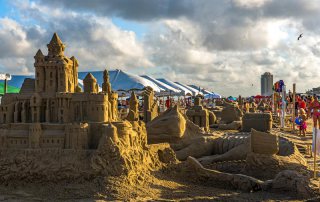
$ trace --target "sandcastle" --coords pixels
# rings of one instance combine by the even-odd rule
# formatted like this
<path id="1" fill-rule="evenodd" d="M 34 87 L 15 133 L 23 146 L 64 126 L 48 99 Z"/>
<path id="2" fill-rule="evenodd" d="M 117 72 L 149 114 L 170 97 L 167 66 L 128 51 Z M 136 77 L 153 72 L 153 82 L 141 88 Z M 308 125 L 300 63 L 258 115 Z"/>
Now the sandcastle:
<path id="1" fill-rule="evenodd" d="M 161 150 L 164 155 L 169 147 L 165 144 L 148 146 L 145 125 L 142 121 L 138 121 L 135 96 L 131 99 L 131 114 L 127 121 L 120 121 L 118 117 L 117 102 L 118 95 L 111 88 L 108 72 L 104 72 L 103 90 L 99 93 L 99 87 L 95 78 L 89 73 L 84 80 L 84 93 L 78 85 L 78 63 L 75 57 L 68 58 L 64 54 L 65 46 L 55 32 L 48 46 L 48 53 L 45 57 L 40 49 L 35 56 L 35 79 L 26 79 L 20 93 L 4 94 L 0 107 L 0 168 L 1 166 L 0 177 L 2 183 L 10 183 L 14 181 L 34 182 L 39 181 L 52 181 L 80 179 L 91 180 L 98 176 L 126 175 L 130 181 L 137 178 L 137 173 L 146 173 L 151 167 L 155 168 L 162 164 L 157 154 Z M 144 178 L 140 175 L 140 179 Z"/>

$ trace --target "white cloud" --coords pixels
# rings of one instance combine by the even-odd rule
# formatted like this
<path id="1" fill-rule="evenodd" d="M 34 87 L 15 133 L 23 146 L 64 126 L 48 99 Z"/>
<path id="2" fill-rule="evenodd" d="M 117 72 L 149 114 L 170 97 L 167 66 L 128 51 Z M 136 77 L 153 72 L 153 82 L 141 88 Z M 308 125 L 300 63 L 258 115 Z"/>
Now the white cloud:
<path id="1" fill-rule="evenodd" d="M 96 70 L 108 67 L 119 68 L 137 73 L 151 74 L 156 77 L 164 77 L 188 84 L 195 84 L 226 95 L 249 95 L 260 94 L 260 75 L 267 71 L 273 73 L 275 80 L 284 79 L 290 88 L 292 83 L 296 81 L 298 91 L 302 92 L 306 89 L 320 85 L 318 81 L 320 66 L 320 25 L 318 20 L 320 11 L 319 0 L 303 1 L 279 0 L 239 0 L 223 1 L 217 0 L 161 1 L 166 5 L 157 11 L 157 3 L 137 1 L 140 6 L 133 8 L 113 1 L 108 5 L 101 5 L 100 1 L 90 0 L 90 5 L 85 2 L 77 4 L 71 1 L 60 0 L 57 4 L 51 1 L 44 5 L 43 1 L 19 1 L 14 5 L 22 17 L 19 22 L 8 18 L 0 19 L 0 41 L 2 45 L 0 55 L 0 70 L 16 72 L 33 72 L 33 56 L 40 46 L 44 52 L 53 32 L 57 32 L 67 45 L 66 53 L 68 56 L 75 55 L 80 63 L 80 70 Z M 110 20 L 114 15 L 120 18 L 138 20 L 134 23 L 145 22 L 149 27 L 139 40 L 133 31 L 120 28 Z M 303 38 L 297 42 L 297 36 L 303 32 Z"/>
<path id="2" fill-rule="evenodd" d="M 234 0 L 235 5 L 242 7 L 249 8 L 257 8 L 262 6 L 266 3 L 272 1 L 270 0 Z"/>

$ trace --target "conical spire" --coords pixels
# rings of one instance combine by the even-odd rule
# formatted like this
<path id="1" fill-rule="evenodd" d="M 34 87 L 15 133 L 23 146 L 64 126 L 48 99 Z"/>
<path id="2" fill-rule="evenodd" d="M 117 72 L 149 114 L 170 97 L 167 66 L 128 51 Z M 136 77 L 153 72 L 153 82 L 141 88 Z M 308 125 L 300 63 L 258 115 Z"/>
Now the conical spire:
<path id="1" fill-rule="evenodd" d="M 96 78 L 90 73 L 88 73 L 85 78 L 84 80 L 96 80 Z"/>
<path id="2" fill-rule="evenodd" d="M 56 45 L 63 45 L 63 44 L 60 38 L 56 32 L 53 34 L 53 36 L 49 44 Z"/>
<path id="3" fill-rule="evenodd" d="M 44 56 L 41 50 L 39 49 L 36 54 L 35 57 L 39 58 L 40 57 L 44 57 Z"/>
<path id="4" fill-rule="evenodd" d="M 62 42 L 58 35 L 56 34 L 58 33 L 54 33 L 52 38 L 49 44 L 47 44 L 48 50 L 48 55 L 53 57 L 56 56 L 63 56 L 64 54 L 63 52 L 65 48 L 65 46 Z"/>

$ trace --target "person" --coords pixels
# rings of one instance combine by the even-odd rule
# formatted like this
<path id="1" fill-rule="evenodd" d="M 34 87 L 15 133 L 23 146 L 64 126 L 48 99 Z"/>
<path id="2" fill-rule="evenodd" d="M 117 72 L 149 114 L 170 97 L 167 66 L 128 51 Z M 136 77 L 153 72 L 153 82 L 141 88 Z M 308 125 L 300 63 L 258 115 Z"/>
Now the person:
<path id="1" fill-rule="evenodd" d="M 171 104 L 170 102 L 170 98 L 168 96 L 167 99 L 165 102 L 166 107 L 167 109 L 170 108 Z"/>
<path id="2" fill-rule="evenodd" d="M 300 123 L 300 125 L 298 125 L 299 129 L 299 133 L 300 137 L 302 132 L 303 136 L 307 135 L 306 134 L 307 125 L 306 121 L 307 119 L 307 115 L 304 109 L 300 108 L 299 113 L 299 118 L 298 116 Z"/>
<path id="3" fill-rule="evenodd" d="M 320 103 L 317 96 L 314 93 L 314 95 L 311 99 L 311 101 L 309 105 L 309 117 L 312 117 L 313 119 L 313 126 L 316 128 L 318 124 L 319 122 L 320 124 Z"/>
<path id="4" fill-rule="evenodd" d="M 299 103 L 299 108 L 301 108 L 305 110 L 306 110 L 306 102 L 304 98 L 302 98 Z"/>

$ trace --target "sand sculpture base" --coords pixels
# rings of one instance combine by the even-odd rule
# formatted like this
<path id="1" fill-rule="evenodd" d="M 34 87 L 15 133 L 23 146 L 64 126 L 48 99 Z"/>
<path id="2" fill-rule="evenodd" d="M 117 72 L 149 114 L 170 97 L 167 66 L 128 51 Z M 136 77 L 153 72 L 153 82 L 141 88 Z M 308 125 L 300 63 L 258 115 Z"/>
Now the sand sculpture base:
<path id="1" fill-rule="evenodd" d="M 252 128 L 256 130 L 264 132 L 268 132 L 271 131 L 272 127 L 272 115 L 269 113 L 245 113 L 242 119 L 242 131 L 245 132 L 250 132 Z"/>
<path id="2" fill-rule="evenodd" d="M 141 181 L 141 173 L 146 173 L 160 168 L 168 163 L 175 161 L 175 156 L 168 144 L 157 144 L 149 146 L 146 143 L 146 131 L 143 123 L 133 122 L 122 122 L 126 124 L 126 131 L 121 131 L 123 127 L 119 122 L 107 125 L 110 133 L 105 133 L 101 135 L 97 149 L 87 150 L 65 149 L 54 148 L 38 149 L 0 149 L 0 180 L 2 184 L 8 184 L 16 182 L 32 183 L 39 182 L 53 182 L 66 181 L 71 182 L 75 180 L 92 180 L 98 177 L 125 176 L 128 181 L 134 183 L 139 177 Z"/>

